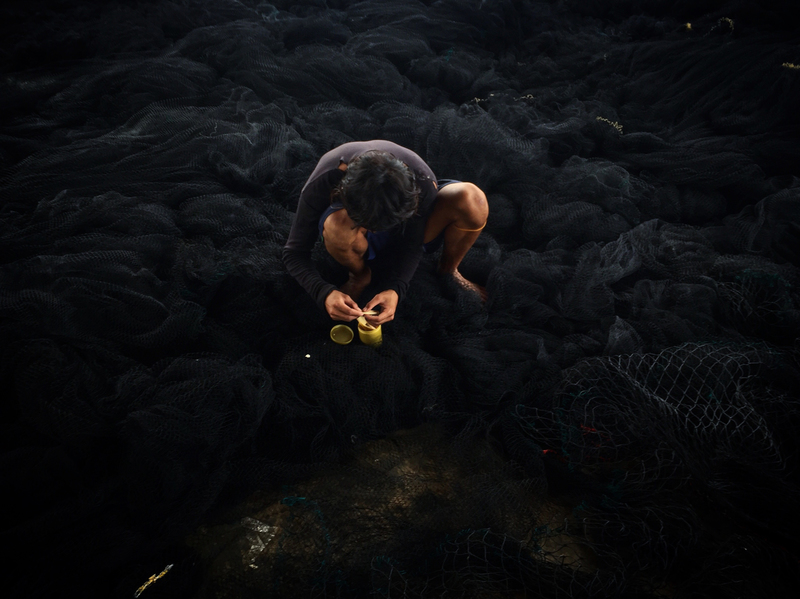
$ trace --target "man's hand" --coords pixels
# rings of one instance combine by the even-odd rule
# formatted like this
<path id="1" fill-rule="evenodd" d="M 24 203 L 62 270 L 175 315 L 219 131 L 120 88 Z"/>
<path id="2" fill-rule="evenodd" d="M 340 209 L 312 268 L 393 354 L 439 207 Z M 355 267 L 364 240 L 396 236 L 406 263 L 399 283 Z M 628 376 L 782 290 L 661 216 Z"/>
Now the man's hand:
<path id="1" fill-rule="evenodd" d="M 325 308 L 331 318 L 334 320 L 349 322 L 357 318 L 362 315 L 362 311 L 350 296 L 338 290 L 332 290 L 325 299 Z"/>
<path id="2" fill-rule="evenodd" d="M 393 290 L 387 290 L 375 295 L 364 307 L 364 311 L 368 311 L 380 307 L 380 312 L 374 316 L 365 316 L 366 320 L 374 327 L 393 320 L 399 299 L 397 292 Z"/>

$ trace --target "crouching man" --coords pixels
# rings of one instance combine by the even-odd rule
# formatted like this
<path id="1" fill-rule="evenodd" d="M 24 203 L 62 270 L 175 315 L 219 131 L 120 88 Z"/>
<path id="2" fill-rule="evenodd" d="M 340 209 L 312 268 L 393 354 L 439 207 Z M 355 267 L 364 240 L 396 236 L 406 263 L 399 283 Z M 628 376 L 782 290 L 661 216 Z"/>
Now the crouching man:
<path id="1" fill-rule="evenodd" d="M 461 276 L 458 266 L 485 226 L 488 218 L 488 204 L 485 195 L 475 184 L 451 180 L 438 180 L 428 165 L 413 151 L 388 141 L 374 140 L 346 143 L 328 152 L 322 157 L 302 190 L 290 233 L 283 251 L 283 258 L 289 272 L 334 320 L 350 321 L 371 310 L 378 314 L 365 317 L 374 326 L 391 321 L 424 252 L 431 252 L 443 246 L 438 271 L 445 276 L 451 276 L 461 285 L 485 298 L 485 289 Z M 329 254 L 349 271 L 349 279 L 338 288 L 322 278 L 311 260 L 311 251 L 320 234 Z M 385 289 L 374 295 L 360 308 L 358 303 L 362 293 L 372 280 L 372 261 L 379 256 L 386 258 Z"/>

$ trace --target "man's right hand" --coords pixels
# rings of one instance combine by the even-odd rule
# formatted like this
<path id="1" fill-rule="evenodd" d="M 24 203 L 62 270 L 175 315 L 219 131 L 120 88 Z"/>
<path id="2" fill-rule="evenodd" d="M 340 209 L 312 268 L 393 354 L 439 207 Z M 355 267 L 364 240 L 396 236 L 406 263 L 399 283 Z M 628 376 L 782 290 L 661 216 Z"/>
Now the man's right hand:
<path id="1" fill-rule="evenodd" d="M 325 298 L 325 308 L 331 318 L 334 320 L 349 322 L 361 316 L 363 312 L 352 298 L 348 295 L 338 290 L 334 290 Z"/>

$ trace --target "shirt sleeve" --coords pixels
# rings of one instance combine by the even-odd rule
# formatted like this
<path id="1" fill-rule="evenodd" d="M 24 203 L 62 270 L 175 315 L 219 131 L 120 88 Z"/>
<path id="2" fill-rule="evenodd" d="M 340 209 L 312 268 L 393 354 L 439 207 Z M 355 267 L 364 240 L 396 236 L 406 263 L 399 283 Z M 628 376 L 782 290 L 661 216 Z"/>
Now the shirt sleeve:
<path id="1" fill-rule="evenodd" d="M 336 286 L 324 280 L 317 270 L 311 258 L 311 252 L 319 236 L 319 219 L 330 203 L 330 193 L 344 173 L 337 169 L 333 169 L 308 182 L 302 190 L 290 232 L 283 250 L 283 260 L 288 271 L 309 294 L 321 308 L 324 308 L 325 299 Z"/>

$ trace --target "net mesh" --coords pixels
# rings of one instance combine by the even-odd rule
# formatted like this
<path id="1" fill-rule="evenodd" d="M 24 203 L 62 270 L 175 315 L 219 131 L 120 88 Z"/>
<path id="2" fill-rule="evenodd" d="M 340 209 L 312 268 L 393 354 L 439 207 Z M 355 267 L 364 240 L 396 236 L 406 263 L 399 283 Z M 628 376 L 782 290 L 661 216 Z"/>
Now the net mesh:
<path id="1" fill-rule="evenodd" d="M 254 0 L 93 1 L 30 0 L 8 3 L 0 27 L 0 377 L 8 399 L 0 404 L 3 540 L 11 550 L 4 596 L 336 597 L 795 597 L 798 581 L 798 386 L 800 374 L 800 206 L 797 33 L 791 2 L 651 1 L 382 0 L 378 2 Z M 424 256 L 381 348 L 335 345 L 328 336 L 332 323 L 287 273 L 280 258 L 300 192 L 321 154 L 344 142 L 377 138 L 389 139 L 419 153 L 439 177 L 473 181 L 488 194 L 490 220 L 459 268 L 489 291 L 486 304 L 436 273 L 437 255 Z M 312 252 L 322 274 L 335 282 L 341 271 L 319 245 Z"/>

